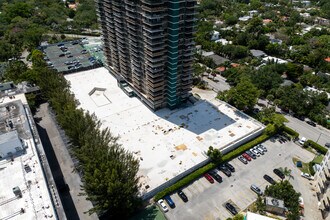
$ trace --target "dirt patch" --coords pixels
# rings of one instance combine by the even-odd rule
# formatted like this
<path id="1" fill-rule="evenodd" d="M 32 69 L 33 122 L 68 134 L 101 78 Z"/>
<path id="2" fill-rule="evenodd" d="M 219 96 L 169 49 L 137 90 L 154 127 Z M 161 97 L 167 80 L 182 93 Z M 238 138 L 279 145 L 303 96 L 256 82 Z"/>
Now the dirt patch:
<path id="1" fill-rule="evenodd" d="M 187 146 L 184 144 L 182 144 L 175 147 L 176 150 L 183 150 L 183 151 L 187 149 Z"/>

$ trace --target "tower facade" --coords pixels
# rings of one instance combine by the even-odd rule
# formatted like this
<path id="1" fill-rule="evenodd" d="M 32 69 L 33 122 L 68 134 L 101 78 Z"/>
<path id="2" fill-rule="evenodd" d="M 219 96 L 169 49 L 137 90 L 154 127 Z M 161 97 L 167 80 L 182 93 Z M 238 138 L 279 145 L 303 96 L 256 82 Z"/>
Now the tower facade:
<path id="1" fill-rule="evenodd" d="M 192 83 L 192 68 L 194 45 L 193 36 L 195 29 L 196 0 L 95 0 L 102 32 L 102 36 L 104 47 L 104 53 L 106 57 L 106 66 L 112 74 L 116 76 L 118 80 L 124 81 L 130 85 L 141 99 L 151 108 L 154 110 L 164 107 L 174 108 L 186 101 L 190 94 Z"/>

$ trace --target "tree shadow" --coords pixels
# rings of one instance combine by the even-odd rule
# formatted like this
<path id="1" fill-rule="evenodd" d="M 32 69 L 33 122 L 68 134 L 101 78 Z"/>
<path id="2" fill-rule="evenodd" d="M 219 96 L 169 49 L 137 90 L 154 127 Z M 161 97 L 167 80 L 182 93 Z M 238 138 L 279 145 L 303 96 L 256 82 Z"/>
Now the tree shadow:
<path id="1" fill-rule="evenodd" d="M 57 159 L 52 145 L 49 138 L 47 131 L 38 124 L 36 124 L 37 129 L 41 140 L 43 145 L 44 150 L 51 170 L 53 175 L 54 180 L 59 193 L 60 198 L 63 206 L 64 211 L 66 215 L 67 219 L 74 220 L 79 220 L 79 217 L 75 206 L 71 196 L 70 194 L 70 190 L 65 180 L 61 169 Z"/>

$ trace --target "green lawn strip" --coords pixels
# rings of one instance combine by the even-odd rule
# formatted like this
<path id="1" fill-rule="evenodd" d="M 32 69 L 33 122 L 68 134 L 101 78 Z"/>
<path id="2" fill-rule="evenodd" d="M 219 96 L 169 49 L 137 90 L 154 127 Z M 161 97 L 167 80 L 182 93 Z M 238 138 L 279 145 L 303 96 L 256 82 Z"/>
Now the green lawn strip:
<path id="1" fill-rule="evenodd" d="M 299 159 L 295 157 L 292 158 L 294 164 L 295 164 L 296 167 L 297 161 L 301 161 L 302 163 L 302 167 L 299 167 L 297 168 L 303 172 L 308 173 L 310 174 L 309 167 L 309 163 L 305 163 L 303 162 Z"/>
<path id="2" fill-rule="evenodd" d="M 140 212 L 131 218 L 129 219 L 132 220 L 166 220 L 166 219 L 163 213 L 159 208 L 158 206 L 154 205 L 152 206 L 150 206 L 144 209 Z"/>
<path id="3" fill-rule="evenodd" d="M 216 168 L 219 164 L 216 164 L 212 162 L 211 162 L 206 165 L 198 169 L 184 177 L 172 185 L 156 194 L 154 198 L 155 202 L 156 201 L 162 198 L 166 195 L 168 195 L 182 188 L 192 182 L 198 178 L 199 178 L 205 173 L 212 169 Z M 226 154 L 222 157 L 222 162 L 226 162 L 240 155 L 247 150 L 258 144 L 263 142 L 271 137 L 274 134 L 265 134 L 265 133 L 251 141 L 246 143 L 234 150 Z"/>
<path id="4" fill-rule="evenodd" d="M 324 155 L 320 154 L 314 158 L 312 162 L 316 164 L 321 164 L 322 161 L 324 157 Z"/>

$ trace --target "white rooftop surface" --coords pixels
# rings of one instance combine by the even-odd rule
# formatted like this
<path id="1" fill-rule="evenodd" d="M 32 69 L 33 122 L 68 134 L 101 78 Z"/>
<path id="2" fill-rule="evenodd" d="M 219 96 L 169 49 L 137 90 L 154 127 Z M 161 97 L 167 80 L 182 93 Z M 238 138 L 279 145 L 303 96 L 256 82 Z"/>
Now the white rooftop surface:
<path id="1" fill-rule="evenodd" d="M 139 175 L 142 175 L 141 181 L 144 186 L 148 185 L 151 187 L 143 192 L 148 192 L 181 173 L 206 160 L 207 156 L 204 154 L 211 145 L 222 149 L 239 139 L 261 129 L 262 125 L 240 113 L 240 112 L 223 102 L 214 99 L 215 93 L 211 96 L 210 101 L 204 100 L 200 100 L 191 107 L 178 109 L 172 111 L 168 109 L 162 109 L 155 112 L 148 109 L 139 99 L 128 97 L 117 85 L 116 79 L 104 68 L 99 68 L 82 72 L 66 75 L 65 78 L 70 82 L 71 90 L 79 101 L 81 108 L 95 114 L 101 121 L 103 127 L 109 127 L 112 133 L 120 136 L 119 142 L 127 149 L 134 153 L 140 160 L 140 166 Z M 97 106 L 93 100 L 88 94 L 94 87 L 106 88 L 105 94 L 111 94 L 107 96 L 110 101 L 107 105 Z"/>
<path id="2" fill-rule="evenodd" d="M 274 220 L 274 218 L 272 218 L 265 216 L 250 212 L 247 212 L 245 219 L 248 220 Z"/>
<path id="3" fill-rule="evenodd" d="M 14 155 L 14 161 L 4 159 L 0 160 L 0 219 L 22 220 L 43 219 L 56 219 L 50 196 L 42 170 L 41 166 L 32 137 L 29 139 L 22 140 L 29 146 L 26 150 L 26 154 Z M 4 98 L 0 104 L 1 104 L 23 98 L 23 103 L 26 102 L 24 94 L 22 95 L 15 95 L 15 99 Z M 13 192 L 13 187 L 19 187 L 22 193 L 22 198 L 16 198 Z M 31 172 L 26 172 L 23 165 L 27 165 L 31 168 Z M 21 209 L 24 209 L 24 213 L 21 213 Z M 21 117 L 26 117 L 25 115 Z"/>

